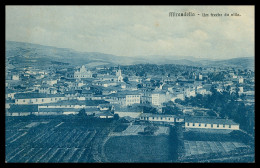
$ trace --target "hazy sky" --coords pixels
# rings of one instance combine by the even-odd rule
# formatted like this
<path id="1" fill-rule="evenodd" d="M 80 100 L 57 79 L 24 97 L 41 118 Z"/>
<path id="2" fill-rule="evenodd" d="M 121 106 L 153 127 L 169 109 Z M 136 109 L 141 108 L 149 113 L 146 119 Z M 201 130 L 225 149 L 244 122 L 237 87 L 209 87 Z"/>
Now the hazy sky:
<path id="1" fill-rule="evenodd" d="M 254 56 L 254 6 L 6 6 L 6 40 L 26 42 L 65 48 L 71 48 L 80 51 L 95 52 L 99 52 L 121 56 L 160 55 L 190 56 L 208 58 L 226 58 Z M 202 17 L 202 13 L 238 13 L 242 16 L 236 17 Z M 193 17 L 169 17 L 169 12 L 193 12 L 200 15 Z"/>

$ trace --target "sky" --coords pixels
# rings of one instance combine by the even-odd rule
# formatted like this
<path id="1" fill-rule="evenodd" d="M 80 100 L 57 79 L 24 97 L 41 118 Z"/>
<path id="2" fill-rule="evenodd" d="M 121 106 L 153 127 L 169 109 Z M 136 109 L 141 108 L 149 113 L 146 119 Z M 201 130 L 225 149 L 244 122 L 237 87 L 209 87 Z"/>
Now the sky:
<path id="1" fill-rule="evenodd" d="M 154 55 L 179 56 L 190 56 L 198 58 L 219 59 L 225 59 L 239 57 L 254 57 L 254 37 L 255 33 L 254 18 L 254 6 L 6 6 L 6 40 L 32 43 L 63 48 L 70 48 L 78 51 L 87 52 L 98 52 L 120 56 L 128 56 L 133 57 Z M 222 13 L 238 13 L 242 16 L 202 17 L 202 13 Z M 197 15 L 193 17 L 169 17 L 169 12 L 192 12 Z"/>

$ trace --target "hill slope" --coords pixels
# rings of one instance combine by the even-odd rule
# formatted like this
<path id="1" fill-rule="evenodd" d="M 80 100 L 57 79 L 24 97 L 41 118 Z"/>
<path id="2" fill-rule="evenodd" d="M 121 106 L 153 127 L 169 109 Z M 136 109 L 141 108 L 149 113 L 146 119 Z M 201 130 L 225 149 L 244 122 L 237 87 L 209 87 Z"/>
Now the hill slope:
<path id="1" fill-rule="evenodd" d="M 41 66 L 45 65 L 50 64 L 54 61 L 68 63 L 74 66 L 86 64 L 90 67 L 102 66 L 107 65 L 105 66 L 127 65 L 144 63 L 159 64 L 177 64 L 195 66 L 223 66 L 247 68 L 254 68 L 254 59 L 250 57 L 238 58 L 231 59 L 225 60 L 216 60 L 218 61 L 210 60 L 205 60 L 192 57 L 170 56 L 159 56 L 161 55 L 151 56 L 134 57 L 116 56 L 114 55 L 95 52 L 79 52 L 71 49 L 54 47 L 35 44 L 20 42 L 6 41 L 6 59 L 10 61 L 16 65 L 32 65 Z"/>

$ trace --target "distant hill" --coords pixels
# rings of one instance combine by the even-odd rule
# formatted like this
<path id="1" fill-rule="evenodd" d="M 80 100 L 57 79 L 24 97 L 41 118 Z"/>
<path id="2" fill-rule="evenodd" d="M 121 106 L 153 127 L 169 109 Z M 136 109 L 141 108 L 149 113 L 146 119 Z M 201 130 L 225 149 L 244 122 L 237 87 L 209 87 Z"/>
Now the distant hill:
<path id="1" fill-rule="evenodd" d="M 16 65 L 31 65 L 42 66 L 50 64 L 54 62 L 59 62 L 68 63 L 74 66 L 86 64 L 90 67 L 104 66 L 104 65 L 108 66 L 125 65 L 149 63 L 154 64 L 177 64 L 195 66 L 221 66 L 242 67 L 246 67 L 250 68 L 254 67 L 254 59 L 250 57 L 229 59 L 227 60 L 208 60 L 187 56 L 188 57 L 176 56 L 163 56 L 157 55 L 134 57 L 116 56 L 111 54 L 107 54 L 95 52 L 79 52 L 71 49 L 54 47 L 28 43 L 10 41 L 6 41 L 6 59 L 7 59 Z"/>
<path id="2" fill-rule="evenodd" d="M 216 61 L 215 61 L 209 65 L 213 65 L 213 64 L 217 66 L 217 65 L 222 66 L 228 66 L 239 67 L 253 69 L 254 67 L 254 59 L 250 57 L 246 57 L 242 58 L 235 58 L 226 60 Z"/>
<path id="3" fill-rule="evenodd" d="M 113 55 L 95 52 L 80 52 L 65 48 L 60 48 L 35 44 L 27 43 L 20 42 L 6 41 L 6 58 L 14 61 L 20 64 L 35 64 L 40 63 L 41 65 L 49 63 L 54 61 L 68 63 L 75 65 L 89 64 L 91 66 L 111 65 L 110 66 L 121 64 L 126 65 L 131 64 L 142 63 L 146 61 L 139 59 L 134 59 L 130 57 L 121 57 Z"/>

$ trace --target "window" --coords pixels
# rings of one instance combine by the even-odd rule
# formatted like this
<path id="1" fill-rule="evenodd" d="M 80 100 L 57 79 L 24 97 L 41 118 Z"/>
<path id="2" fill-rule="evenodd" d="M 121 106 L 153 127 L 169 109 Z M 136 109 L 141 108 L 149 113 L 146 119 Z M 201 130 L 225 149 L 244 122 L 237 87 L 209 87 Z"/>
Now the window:
<path id="1" fill-rule="evenodd" d="M 161 121 L 163 118 L 164 117 L 161 117 Z"/>
<path id="2" fill-rule="evenodd" d="M 22 101 L 25 102 L 25 100 Z"/>
<path id="3" fill-rule="evenodd" d="M 154 119 L 154 117 L 151 118 Z"/>
<path id="4" fill-rule="evenodd" d="M 219 124 L 217 124 L 217 127 L 219 127 Z"/>
<path id="5" fill-rule="evenodd" d="M 231 125 L 229 125 L 229 128 L 231 128 Z"/>
<path id="6" fill-rule="evenodd" d="M 42 99 L 42 102 L 44 102 L 44 99 Z"/>
<path id="7" fill-rule="evenodd" d="M 205 127 L 207 127 L 207 124 L 205 124 Z"/>
<path id="8" fill-rule="evenodd" d="M 223 128 L 225 128 L 225 124 L 223 124 Z"/>
<path id="9" fill-rule="evenodd" d="M 199 128 L 201 126 L 200 122 L 199 124 Z"/>
<path id="10" fill-rule="evenodd" d="M 187 126 L 189 126 L 189 123 L 187 123 Z"/>
<path id="11" fill-rule="evenodd" d="M 170 118 L 167 119 L 170 120 Z"/>
<path id="12" fill-rule="evenodd" d="M 211 128 L 213 128 L 213 124 L 211 124 Z"/>
<path id="13" fill-rule="evenodd" d="M 193 126 L 195 126 L 195 123 L 193 123 Z"/>

